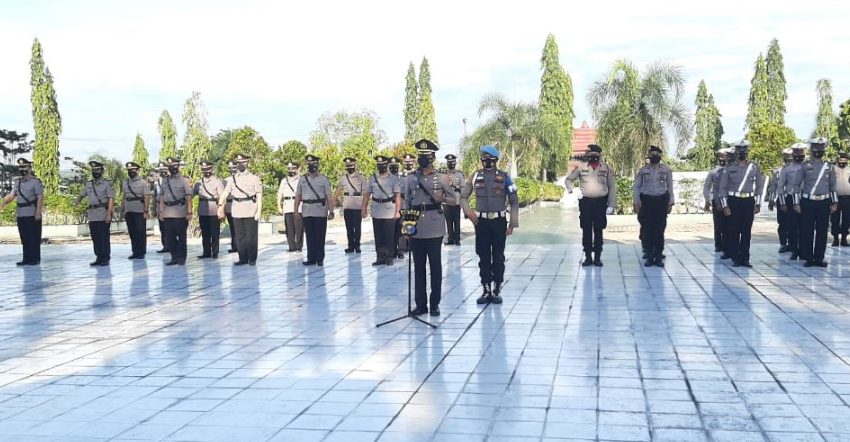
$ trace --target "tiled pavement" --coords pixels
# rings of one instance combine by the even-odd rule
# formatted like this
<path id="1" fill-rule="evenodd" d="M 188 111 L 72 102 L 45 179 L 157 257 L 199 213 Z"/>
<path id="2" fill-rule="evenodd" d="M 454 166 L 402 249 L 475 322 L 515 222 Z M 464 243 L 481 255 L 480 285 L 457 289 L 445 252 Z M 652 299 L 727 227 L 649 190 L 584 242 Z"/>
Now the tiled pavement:
<path id="1" fill-rule="evenodd" d="M 153 253 L 145 262 L 126 262 L 127 246 L 114 246 L 111 268 L 89 269 L 90 247 L 81 245 L 45 247 L 41 268 L 15 268 L 19 247 L 0 246 L 0 441 L 153 440 L 190 441 L 533 440 L 585 439 L 589 440 L 730 441 L 768 440 L 787 441 L 850 440 L 850 315 L 850 250 L 829 250 L 830 268 L 810 270 L 775 254 L 775 244 L 754 245 L 754 269 L 734 269 L 718 261 L 706 244 L 671 244 L 666 269 L 641 267 L 634 245 L 607 246 L 604 269 L 580 269 L 575 235 L 566 231 L 575 215 L 546 208 L 525 219 L 521 233 L 509 241 L 505 305 L 482 308 L 473 302 L 478 294 L 476 258 L 471 242 L 444 250 L 444 301 L 437 331 L 407 320 L 376 329 L 375 323 L 399 315 L 406 305 L 406 263 L 376 270 L 369 265 L 373 257 L 368 245 L 359 258 L 331 250 L 324 269 L 303 269 L 299 258 L 276 246 L 263 250 L 257 268 L 232 267 L 228 259 L 167 269 Z"/>

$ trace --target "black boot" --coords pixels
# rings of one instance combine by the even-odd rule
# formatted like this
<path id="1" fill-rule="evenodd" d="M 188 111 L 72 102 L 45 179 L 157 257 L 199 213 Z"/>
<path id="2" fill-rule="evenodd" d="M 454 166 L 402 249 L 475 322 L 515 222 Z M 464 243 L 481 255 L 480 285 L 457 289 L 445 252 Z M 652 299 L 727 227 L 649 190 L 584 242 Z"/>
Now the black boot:
<path id="1" fill-rule="evenodd" d="M 593 265 L 598 267 L 602 267 L 603 265 L 602 261 L 601 260 L 601 251 L 597 251 L 596 253 L 595 251 L 595 258 L 593 262 Z"/>
<path id="2" fill-rule="evenodd" d="M 586 267 L 589 266 L 593 265 L 593 260 L 591 252 L 586 252 L 585 255 L 585 259 L 582 263 L 581 265 Z"/>
<path id="3" fill-rule="evenodd" d="M 495 283 L 495 287 L 493 288 L 493 292 L 492 303 L 495 304 L 502 304 L 503 301 L 501 295 L 500 297 L 501 287 L 501 283 L 496 282 L 498 283 Z"/>
<path id="4" fill-rule="evenodd" d="M 847 235 L 842 235 L 841 237 L 840 246 L 845 247 L 850 246 L 850 244 L 848 244 L 847 237 Z"/>
<path id="5" fill-rule="evenodd" d="M 833 241 L 831 245 L 833 247 L 838 247 L 839 245 L 839 240 L 838 235 L 833 235 Z"/>
<path id="6" fill-rule="evenodd" d="M 483 292 L 481 296 L 475 301 L 480 305 L 490 303 L 493 299 L 493 297 L 489 283 L 484 283 L 486 284 L 482 284 L 483 288 Z"/>

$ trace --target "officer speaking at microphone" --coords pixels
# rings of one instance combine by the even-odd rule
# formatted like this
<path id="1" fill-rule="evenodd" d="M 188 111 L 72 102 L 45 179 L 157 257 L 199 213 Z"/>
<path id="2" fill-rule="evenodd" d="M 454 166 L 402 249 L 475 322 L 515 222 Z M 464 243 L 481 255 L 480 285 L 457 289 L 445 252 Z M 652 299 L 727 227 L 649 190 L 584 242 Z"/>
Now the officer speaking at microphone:
<path id="1" fill-rule="evenodd" d="M 565 187 L 570 194 L 573 190 L 573 181 L 579 179 L 581 195 L 579 202 L 580 224 L 582 231 L 582 242 L 585 259 L 581 266 L 595 265 L 599 267 L 603 265 L 601 258 L 603 243 L 603 231 L 607 226 L 607 215 L 611 215 L 616 207 L 616 178 L 612 169 L 606 164 L 601 161 L 602 148 L 595 144 L 590 144 L 586 156 L 587 161 L 574 169 L 565 179 Z"/>

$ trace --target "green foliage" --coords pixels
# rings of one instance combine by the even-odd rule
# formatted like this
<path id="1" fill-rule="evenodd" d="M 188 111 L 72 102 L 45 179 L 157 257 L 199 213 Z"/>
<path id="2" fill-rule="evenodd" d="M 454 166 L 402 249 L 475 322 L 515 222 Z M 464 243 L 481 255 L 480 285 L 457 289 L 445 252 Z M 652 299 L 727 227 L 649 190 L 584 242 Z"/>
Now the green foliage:
<path id="1" fill-rule="evenodd" d="M 818 105 L 818 113 L 816 119 L 816 126 L 812 133 L 812 137 L 824 137 L 828 140 L 827 153 L 827 158 L 833 158 L 841 146 L 838 129 L 838 121 L 833 109 L 833 99 L 831 83 L 828 79 L 821 79 L 817 81 Z"/>
<path id="2" fill-rule="evenodd" d="M 208 159 L 213 146 L 207 133 L 208 127 L 207 118 L 207 114 L 200 96 L 200 92 L 193 91 L 191 97 L 185 101 L 182 121 L 185 126 L 185 132 L 182 149 L 183 160 L 185 161 L 186 165 L 184 172 L 186 176 L 196 179 L 200 177 L 200 162 Z"/>
<path id="3" fill-rule="evenodd" d="M 6 130 L 0 130 L 0 155 L 2 155 L 2 162 L 0 162 L 0 195 L 4 196 L 11 191 L 14 178 L 19 175 L 16 159 L 20 156 L 29 152 L 33 149 L 33 143 L 27 139 L 29 134 Z"/>
<path id="4" fill-rule="evenodd" d="M 544 201 L 558 202 L 562 199 L 565 189 L 559 185 L 551 182 L 542 182 L 542 189 L 541 200 Z"/>
<path id="5" fill-rule="evenodd" d="M 723 130 L 720 120 L 720 114 L 714 103 L 713 96 L 708 93 L 707 88 L 704 81 L 700 81 L 696 101 L 695 133 L 696 131 L 695 145 L 688 154 L 688 158 L 690 165 L 698 170 L 705 170 L 710 168 L 715 161 L 715 153 L 720 147 Z"/>
<path id="6" fill-rule="evenodd" d="M 680 66 L 658 62 L 650 64 L 641 74 L 630 61 L 618 60 L 611 68 L 604 78 L 596 82 L 588 93 L 587 100 L 597 124 L 597 142 L 606 149 L 606 158 L 618 173 L 631 175 L 642 165 L 650 145 L 667 146 L 665 132 L 675 133 L 679 149 L 683 148 L 690 142 L 692 122 L 688 111 L 682 102 L 684 79 Z"/>
<path id="7" fill-rule="evenodd" d="M 432 99 L 432 90 L 430 82 L 430 70 L 427 58 L 423 58 L 420 68 L 418 106 L 416 123 L 417 133 L 416 139 L 424 138 L 428 139 L 438 144 L 438 138 L 435 111 Z"/>
<path id="8" fill-rule="evenodd" d="M 572 80 L 560 64 L 558 47 L 553 35 L 549 33 L 541 57 L 542 74 L 539 101 L 541 118 L 549 120 L 550 134 L 542 140 L 542 164 L 545 175 L 544 179 L 562 174 L 566 171 L 569 157 L 572 152 L 572 135 L 574 114 L 573 103 L 574 98 Z"/>
<path id="9" fill-rule="evenodd" d="M 232 130 L 228 129 L 221 130 L 215 135 L 211 137 L 211 149 L 209 155 L 208 160 L 214 163 L 219 167 L 222 167 L 220 163 L 225 163 L 232 159 L 225 156 L 228 148 L 232 139 Z"/>
<path id="10" fill-rule="evenodd" d="M 417 123 L 419 86 L 417 82 L 415 69 L 412 61 L 409 65 L 406 77 L 405 96 L 404 115 L 405 133 L 404 138 L 405 142 L 411 144 L 418 140 L 416 137 L 417 131 L 416 127 Z"/>
<path id="11" fill-rule="evenodd" d="M 334 113 L 326 113 L 319 119 L 317 128 L 311 133 L 310 140 L 311 152 L 321 159 L 321 171 L 335 182 L 344 169 L 343 164 L 343 158 L 350 157 L 357 159 L 359 168 L 362 173 L 371 173 L 374 169 L 374 157 L 386 142 L 386 136 L 383 131 L 378 128 L 378 118 L 372 111 L 350 112 L 341 111 Z"/>
<path id="12" fill-rule="evenodd" d="M 36 38 L 32 46 L 32 57 L 30 62 L 31 72 L 30 84 L 33 121 L 35 132 L 35 141 L 33 157 L 33 171 L 43 182 L 46 194 L 58 192 L 60 179 L 59 166 L 59 137 L 62 131 L 62 124 L 57 102 L 56 92 L 54 88 L 52 74 L 44 62 L 41 44 Z"/>
<path id="13" fill-rule="evenodd" d="M 132 161 L 141 166 L 145 170 L 150 166 L 149 159 L 149 155 L 147 150 L 145 147 L 144 141 L 141 135 L 137 133 L 135 140 L 134 146 L 132 154 Z"/>
<path id="14" fill-rule="evenodd" d="M 798 141 L 793 129 L 787 127 L 766 122 L 762 123 L 750 128 L 747 138 L 751 144 L 749 152 L 749 158 L 761 166 L 763 170 L 770 170 L 781 165 L 781 151 Z"/>
<path id="15" fill-rule="evenodd" d="M 836 125 L 841 144 L 841 150 L 846 151 L 850 145 L 850 98 L 848 100 L 842 103 L 839 108 L 839 112 Z"/>
<path id="16" fill-rule="evenodd" d="M 773 39 L 770 44 L 765 62 L 767 81 L 767 101 L 766 112 L 768 120 L 773 124 L 783 126 L 785 123 L 785 115 L 786 109 L 785 102 L 788 97 L 786 89 L 786 81 L 784 75 L 784 64 L 778 41 L 779 40 Z"/>
<path id="17" fill-rule="evenodd" d="M 303 164 L 308 150 L 306 145 L 298 140 L 290 140 L 280 146 L 279 151 L 284 163 L 293 162 L 300 164 Z"/>
<path id="18" fill-rule="evenodd" d="M 162 161 L 169 157 L 177 157 L 177 149 L 176 140 L 177 134 L 173 120 L 170 114 L 167 110 L 163 110 L 158 121 L 158 128 L 161 140 L 161 149 L 159 153 L 159 160 Z"/>
<path id="19" fill-rule="evenodd" d="M 620 215 L 633 213 L 633 193 L 634 179 L 630 176 L 617 176 L 617 181 L 616 185 L 617 193 L 617 207 L 615 213 Z"/>
<path id="20" fill-rule="evenodd" d="M 748 113 L 745 121 L 747 127 L 753 127 L 764 122 L 770 121 L 768 116 L 769 96 L 767 66 L 763 57 L 760 53 L 754 67 L 754 74 L 751 83 L 751 87 L 748 104 Z"/>

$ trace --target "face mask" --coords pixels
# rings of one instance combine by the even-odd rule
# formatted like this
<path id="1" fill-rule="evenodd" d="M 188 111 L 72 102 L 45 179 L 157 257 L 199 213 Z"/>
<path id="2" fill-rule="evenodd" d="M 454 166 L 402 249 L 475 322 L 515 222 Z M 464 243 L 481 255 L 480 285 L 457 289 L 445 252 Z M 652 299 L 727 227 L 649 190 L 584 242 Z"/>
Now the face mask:
<path id="1" fill-rule="evenodd" d="M 405 163 L 405 169 L 408 171 L 412 171 L 413 169 L 413 164 L 409 163 Z"/>
<path id="2" fill-rule="evenodd" d="M 308 165 L 308 170 L 310 173 L 314 173 L 318 171 L 318 165 L 312 164 L 310 165 Z"/>
<path id="3" fill-rule="evenodd" d="M 418 164 L 421 168 L 425 168 L 429 166 L 430 166 L 432 161 L 430 156 L 421 156 L 419 157 L 418 158 Z"/>
<path id="4" fill-rule="evenodd" d="M 240 172 L 245 172 L 247 169 L 247 164 L 240 164 L 238 165 L 237 166 L 237 170 Z"/>
<path id="5" fill-rule="evenodd" d="M 93 171 L 92 173 L 92 177 L 95 179 L 99 179 L 102 177 L 103 173 L 102 171 Z"/>
<path id="6" fill-rule="evenodd" d="M 28 168 L 23 168 L 19 170 L 21 176 L 25 176 L 29 175 L 30 171 Z"/>
<path id="7" fill-rule="evenodd" d="M 346 167 L 346 169 L 349 174 L 354 173 L 355 169 L 355 167 Z"/>
<path id="8" fill-rule="evenodd" d="M 492 158 L 486 158 L 481 160 L 484 168 L 487 169 L 493 169 L 496 165 L 496 159 Z"/>
<path id="9" fill-rule="evenodd" d="M 136 178 L 138 176 L 138 172 L 133 170 L 129 171 L 128 172 L 128 176 L 131 178 Z"/>
<path id="10" fill-rule="evenodd" d="M 452 162 L 447 163 L 448 170 L 454 170 L 456 166 L 456 163 Z"/>
<path id="11" fill-rule="evenodd" d="M 211 177 L 212 176 L 212 172 L 203 172 L 203 176 L 207 178 Z"/>
<path id="12" fill-rule="evenodd" d="M 823 151 L 812 151 L 812 156 L 815 158 L 821 158 L 823 157 L 825 152 Z"/>
<path id="13" fill-rule="evenodd" d="M 591 163 L 597 163 L 600 161 L 600 157 L 596 156 L 591 156 L 588 158 L 588 162 Z"/>
<path id="14" fill-rule="evenodd" d="M 378 165 L 377 168 L 378 172 L 384 174 L 382 173 L 386 173 L 388 169 L 388 166 L 384 165 Z"/>
<path id="15" fill-rule="evenodd" d="M 176 175 L 179 171 L 179 170 L 178 166 L 170 166 L 169 169 L 169 173 L 172 175 Z"/>
<path id="16" fill-rule="evenodd" d="M 288 176 L 290 177 L 294 177 L 296 175 L 296 171 L 291 170 L 288 172 Z"/>
<path id="17" fill-rule="evenodd" d="M 786 164 L 789 164 L 791 162 L 791 158 L 783 158 L 783 162 Z"/>
<path id="18" fill-rule="evenodd" d="M 738 152 L 737 155 L 738 160 L 742 160 L 740 161 L 746 160 L 748 156 L 747 152 Z"/>
<path id="19" fill-rule="evenodd" d="M 718 164 L 721 166 L 725 166 L 727 162 L 725 159 L 722 159 L 718 161 Z"/>
<path id="20" fill-rule="evenodd" d="M 653 156 L 649 158 L 650 163 L 653 164 L 659 164 L 661 160 L 661 157 L 659 156 Z"/>
<path id="21" fill-rule="evenodd" d="M 399 167 L 397 166 L 392 166 L 394 167 L 390 167 L 389 170 L 392 174 L 398 174 L 399 172 Z"/>
<path id="22" fill-rule="evenodd" d="M 228 170 L 231 175 L 236 173 L 236 168 L 232 167 L 229 167 Z"/>
<path id="23" fill-rule="evenodd" d="M 794 161 L 800 163 L 804 161 L 804 155 L 797 155 L 793 157 Z"/>
<path id="24" fill-rule="evenodd" d="M 844 168 L 846 167 L 848 163 L 837 163 L 838 167 L 840 168 Z"/>

